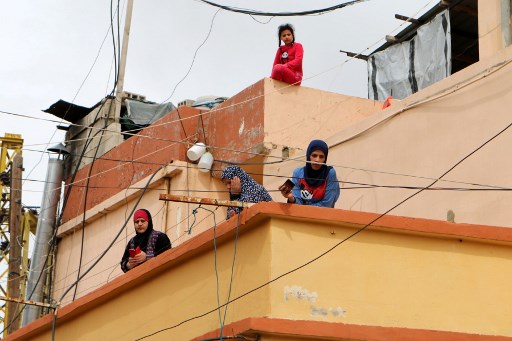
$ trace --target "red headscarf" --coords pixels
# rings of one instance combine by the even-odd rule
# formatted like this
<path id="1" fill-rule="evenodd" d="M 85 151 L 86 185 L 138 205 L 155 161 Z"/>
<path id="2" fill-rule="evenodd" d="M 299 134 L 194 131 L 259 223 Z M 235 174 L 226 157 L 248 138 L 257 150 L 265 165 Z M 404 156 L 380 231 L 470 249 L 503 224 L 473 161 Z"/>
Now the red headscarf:
<path id="1" fill-rule="evenodd" d="M 133 218 L 135 223 L 138 219 L 143 219 L 148 222 L 149 220 L 149 218 L 147 212 L 141 209 L 139 209 L 134 213 L 134 217 Z"/>

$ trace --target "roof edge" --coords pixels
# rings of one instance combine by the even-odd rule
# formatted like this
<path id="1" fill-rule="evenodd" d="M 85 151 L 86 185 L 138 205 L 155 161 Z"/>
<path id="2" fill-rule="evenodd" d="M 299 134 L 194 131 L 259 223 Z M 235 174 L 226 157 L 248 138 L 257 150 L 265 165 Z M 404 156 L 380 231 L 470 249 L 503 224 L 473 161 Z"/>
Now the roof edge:
<path id="1" fill-rule="evenodd" d="M 393 327 L 379 326 L 359 325 L 319 321 L 303 320 L 291 320 L 279 318 L 248 318 L 225 325 L 223 331 L 228 331 L 229 335 L 223 335 L 223 337 L 243 334 L 247 336 L 256 334 L 279 335 L 291 337 L 298 336 L 302 339 L 327 340 L 339 339 L 362 340 L 445 340 L 456 341 L 499 340 L 510 340 L 510 338 L 502 336 L 484 335 L 447 331 Z M 195 338 L 191 340 L 193 341 L 219 338 L 219 329 Z"/>

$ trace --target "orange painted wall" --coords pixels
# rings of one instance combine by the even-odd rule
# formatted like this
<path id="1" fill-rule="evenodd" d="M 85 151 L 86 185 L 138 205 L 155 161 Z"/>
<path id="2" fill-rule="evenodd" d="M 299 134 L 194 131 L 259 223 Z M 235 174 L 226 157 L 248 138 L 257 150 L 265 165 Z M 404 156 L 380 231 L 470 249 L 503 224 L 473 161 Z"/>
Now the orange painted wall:
<path id="1" fill-rule="evenodd" d="M 99 158 L 94 163 L 89 186 L 86 207 L 88 209 L 107 199 L 130 185 L 151 174 L 161 165 L 168 163 L 175 159 L 184 159 L 187 145 L 175 142 L 184 139 L 184 134 L 176 110 L 157 122 L 152 126 L 145 129 L 137 136 L 128 139 Z M 63 214 L 63 223 L 83 213 L 86 181 L 91 165 L 81 169 L 77 174 Z M 182 117 L 194 115 L 198 111 L 188 108 L 180 108 L 180 113 Z M 183 124 L 191 130 L 191 120 L 185 120 Z M 68 178 L 65 185 L 69 185 L 70 178 Z M 135 160 L 138 162 L 130 162 Z"/>
<path id="2" fill-rule="evenodd" d="M 87 210 L 140 180 L 150 175 L 161 165 L 177 160 L 186 160 L 186 150 L 195 137 L 211 146 L 215 146 L 211 150 L 216 160 L 244 161 L 252 157 L 252 154 L 231 152 L 236 149 L 246 151 L 263 142 L 263 81 L 259 81 L 213 110 L 208 112 L 188 107 L 180 107 L 143 130 L 136 136 L 131 137 L 96 160 L 93 167 L 86 206 Z M 63 223 L 83 213 L 86 181 L 91 166 L 86 166 L 78 172 L 63 214 Z M 226 164 L 216 163 L 213 168 L 222 169 Z M 241 125 L 245 126 L 249 132 L 244 129 L 242 138 L 239 133 Z M 203 137 L 203 127 L 207 138 Z M 71 181 L 67 178 L 66 185 Z"/>

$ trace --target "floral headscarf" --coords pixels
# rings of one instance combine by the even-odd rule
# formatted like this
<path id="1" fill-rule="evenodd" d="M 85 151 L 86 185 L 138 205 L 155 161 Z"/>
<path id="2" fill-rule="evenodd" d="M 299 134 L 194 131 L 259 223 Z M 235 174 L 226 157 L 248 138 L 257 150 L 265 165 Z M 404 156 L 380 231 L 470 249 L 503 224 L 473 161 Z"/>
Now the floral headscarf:
<path id="1" fill-rule="evenodd" d="M 256 182 L 253 178 L 238 166 L 234 165 L 230 165 L 224 169 L 222 173 L 221 178 L 222 179 L 232 180 L 236 175 L 240 180 L 241 186 L 241 192 L 239 198 L 234 198 L 231 195 L 231 200 L 236 200 L 241 202 L 245 202 L 256 203 L 264 201 L 272 201 L 272 198 L 264 187 Z M 236 211 L 234 213 L 238 213 L 243 209 L 236 207 L 228 207 L 227 218 L 231 217 L 230 216 L 230 210 Z"/>

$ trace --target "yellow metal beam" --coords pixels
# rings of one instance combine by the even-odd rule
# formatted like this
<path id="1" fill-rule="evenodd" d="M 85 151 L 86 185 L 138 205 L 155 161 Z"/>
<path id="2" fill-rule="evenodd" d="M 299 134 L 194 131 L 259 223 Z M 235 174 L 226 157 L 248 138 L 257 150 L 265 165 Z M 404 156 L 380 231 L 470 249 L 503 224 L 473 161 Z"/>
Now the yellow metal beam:
<path id="1" fill-rule="evenodd" d="M 21 154 L 22 151 L 23 141 L 20 134 L 5 133 L 4 137 L 0 137 L 0 146 L 1 150 L 0 155 L 0 174 L 6 170 L 15 154 Z M 11 154 L 8 153 L 11 152 Z"/>
<path id="2" fill-rule="evenodd" d="M 12 163 L 14 156 L 22 154 L 23 142 L 22 136 L 18 134 L 5 133 L 4 137 L 0 137 L 0 242 L 8 243 L 5 250 L 0 250 L 0 269 L 4 269 L 0 273 L 0 293 L 7 297 L 7 287 L 9 286 L 8 275 L 8 263 L 9 259 L 8 255 L 9 245 L 11 244 L 9 232 L 10 230 L 8 217 L 10 208 L 11 190 L 10 176 Z M 22 277 L 20 285 L 21 294 L 24 298 L 26 287 L 26 276 L 28 272 L 28 250 L 30 237 L 29 233 L 35 233 L 35 229 L 37 224 L 37 217 L 31 212 L 25 212 L 22 217 L 22 226 L 23 230 L 22 239 Z M 5 303 L 0 306 L 0 323 L 4 323 L 5 317 L 7 314 Z M 0 326 L 3 330 L 5 326 Z"/>

